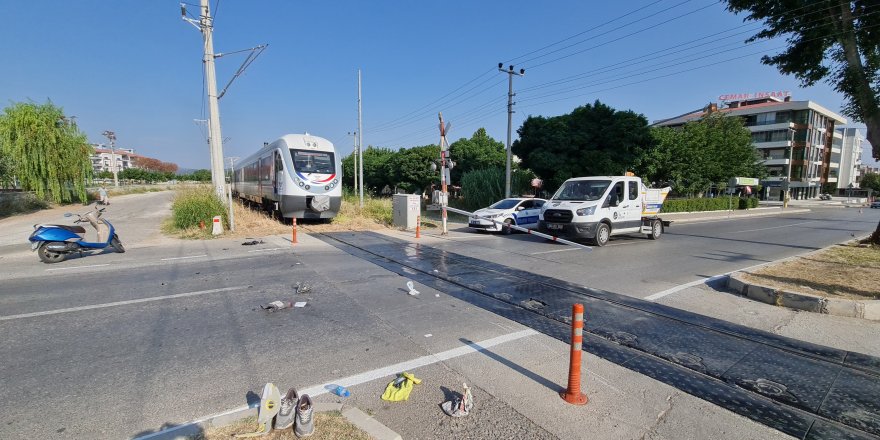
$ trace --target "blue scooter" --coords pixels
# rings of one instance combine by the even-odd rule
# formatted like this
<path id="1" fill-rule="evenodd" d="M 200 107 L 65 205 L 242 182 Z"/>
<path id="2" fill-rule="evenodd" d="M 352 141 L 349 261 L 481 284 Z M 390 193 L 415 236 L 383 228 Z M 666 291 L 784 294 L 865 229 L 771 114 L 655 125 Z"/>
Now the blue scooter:
<path id="1" fill-rule="evenodd" d="M 76 252 L 82 253 L 87 250 L 97 250 L 112 247 L 116 252 L 123 253 L 125 249 L 114 229 L 110 222 L 100 218 L 105 208 L 98 209 L 96 204 L 94 210 L 83 215 L 67 213 L 63 216 L 68 217 L 75 215 L 79 217 L 74 223 L 81 223 L 86 222 L 90 223 L 97 233 L 97 242 L 89 242 L 84 240 L 86 231 L 82 226 L 75 226 L 48 224 L 34 224 L 34 231 L 29 238 L 31 245 L 32 251 L 36 251 L 41 261 L 45 263 L 57 263 L 65 260 L 69 254 Z"/>

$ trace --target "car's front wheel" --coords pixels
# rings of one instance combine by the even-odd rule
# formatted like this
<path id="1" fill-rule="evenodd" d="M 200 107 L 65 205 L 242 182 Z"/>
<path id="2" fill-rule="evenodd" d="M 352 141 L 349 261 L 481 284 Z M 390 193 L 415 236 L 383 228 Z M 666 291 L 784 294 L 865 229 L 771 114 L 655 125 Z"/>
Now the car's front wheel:
<path id="1" fill-rule="evenodd" d="M 511 226 L 513 222 L 513 220 L 508 218 L 509 219 L 505 219 L 502 226 L 502 230 L 503 234 L 508 235 L 512 233 L 512 229 Z"/>

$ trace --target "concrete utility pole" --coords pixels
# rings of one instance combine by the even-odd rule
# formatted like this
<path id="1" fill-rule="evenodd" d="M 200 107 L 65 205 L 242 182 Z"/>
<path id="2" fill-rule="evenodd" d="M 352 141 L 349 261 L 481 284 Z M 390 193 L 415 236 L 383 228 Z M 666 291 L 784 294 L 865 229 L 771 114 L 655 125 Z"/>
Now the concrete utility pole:
<path id="1" fill-rule="evenodd" d="M 353 137 L 353 148 L 354 164 L 353 168 L 354 176 L 354 192 L 357 196 L 358 192 L 358 174 L 358 161 L 359 163 L 358 154 L 358 144 L 357 131 L 353 132 L 348 132 L 348 135 Z"/>
<path id="2" fill-rule="evenodd" d="M 116 156 L 115 151 L 115 143 L 116 137 L 115 132 L 106 130 L 101 134 L 107 137 L 110 143 L 111 153 L 111 166 L 113 174 L 114 182 L 114 186 L 117 187 L 119 186 L 118 179 L 118 172 Z"/>
<path id="3" fill-rule="evenodd" d="M 362 111 L 361 88 L 361 72 L 359 68 L 358 73 L 358 129 L 357 133 L 358 139 L 358 143 L 357 147 L 358 151 L 358 156 L 361 157 L 359 162 L 360 190 L 359 196 L 360 200 L 360 207 L 363 208 L 364 204 L 364 190 L 362 144 Z"/>
<path id="4" fill-rule="evenodd" d="M 447 211 L 448 197 L 447 186 L 448 180 L 447 161 L 448 145 L 446 139 L 446 133 L 449 128 L 449 124 L 444 124 L 442 116 L 442 113 L 438 113 L 440 133 L 441 137 L 440 142 L 440 152 L 441 158 L 440 162 L 441 168 L 441 195 L 440 200 L 441 208 L 442 228 L 441 235 L 448 235 L 447 220 Z"/>
<path id="5" fill-rule="evenodd" d="M 509 75 L 508 109 L 507 147 L 506 165 L 505 198 L 511 197 L 511 168 L 512 156 L 511 147 L 512 123 L 513 105 L 515 104 L 512 100 L 515 95 L 513 92 L 512 83 L 514 75 L 520 76 L 524 76 L 525 69 L 520 69 L 518 73 L 514 71 L 514 66 L 511 64 L 507 70 L 503 69 L 503 63 L 498 63 L 498 70 Z"/>
<path id="6" fill-rule="evenodd" d="M 225 187 L 224 164 L 218 100 L 215 65 L 215 57 L 213 42 L 213 20 L 210 14 L 209 0 L 200 0 L 200 14 L 198 20 L 187 18 L 186 5 L 181 2 L 181 10 L 182 18 L 195 26 L 202 33 L 204 41 L 204 50 L 203 59 L 209 111 L 208 128 L 211 159 L 212 183 L 218 197 L 222 200 L 226 197 Z"/>

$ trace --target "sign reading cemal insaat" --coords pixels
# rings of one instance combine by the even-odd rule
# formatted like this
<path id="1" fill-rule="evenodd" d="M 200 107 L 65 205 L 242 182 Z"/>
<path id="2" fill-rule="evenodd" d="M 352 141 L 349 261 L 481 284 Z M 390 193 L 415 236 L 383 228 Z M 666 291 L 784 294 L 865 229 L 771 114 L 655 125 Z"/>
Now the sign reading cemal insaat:
<path id="1" fill-rule="evenodd" d="M 791 97 L 791 91 L 766 91 L 764 92 L 749 93 L 729 94 L 723 94 L 718 97 L 718 101 L 736 101 L 743 100 L 767 98 L 767 97 L 782 98 Z"/>

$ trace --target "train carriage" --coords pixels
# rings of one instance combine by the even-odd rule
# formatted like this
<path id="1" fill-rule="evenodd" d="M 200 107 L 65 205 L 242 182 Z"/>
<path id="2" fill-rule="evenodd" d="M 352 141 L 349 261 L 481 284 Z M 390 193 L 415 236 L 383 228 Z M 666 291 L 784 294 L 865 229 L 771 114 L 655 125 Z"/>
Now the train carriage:
<path id="1" fill-rule="evenodd" d="M 237 163 L 234 171 L 233 188 L 234 196 L 259 204 L 265 209 L 277 212 L 285 218 L 314 219 L 330 219 L 338 213 L 342 200 L 341 183 L 341 163 L 332 143 L 326 139 L 306 134 L 286 134 L 274 142 L 265 144 L 258 152 Z"/>

